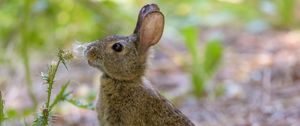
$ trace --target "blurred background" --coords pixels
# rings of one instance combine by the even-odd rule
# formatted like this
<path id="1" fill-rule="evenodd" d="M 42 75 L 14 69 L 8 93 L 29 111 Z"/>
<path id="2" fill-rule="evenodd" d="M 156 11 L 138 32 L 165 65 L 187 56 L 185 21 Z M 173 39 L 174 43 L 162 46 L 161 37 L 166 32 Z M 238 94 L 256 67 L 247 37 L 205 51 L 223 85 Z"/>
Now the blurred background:
<path id="1" fill-rule="evenodd" d="M 300 0 L 294 0 L 171 0 L 42 0 L 0 0 L 0 89 L 4 101 L 4 113 L 6 118 L 3 125 L 31 125 L 41 111 L 47 96 L 47 88 L 41 76 L 41 72 L 47 72 L 49 64 L 58 59 L 56 55 L 59 49 L 63 49 L 77 52 L 78 45 L 102 38 L 109 35 L 116 34 L 128 35 L 133 32 L 139 10 L 146 3 L 157 3 L 165 16 L 165 29 L 161 41 L 154 48 L 146 76 L 160 92 L 172 102 L 197 125 L 214 126 L 226 125 L 231 126 L 282 126 L 291 125 L 295 126 L 300 124 L 300 18 Z M 51 124 L 56 126 L 65 125 L 83 126 L 98 125 L 95 112 L 88 107 L 81 107 L 77 103 L 95 105 L 99 83 L 101 72 L 89 66 L 83 58 L 75 56 L 72 60 L 66 62 L 67 71 L 62 64 L 58 69 L 53 88 L 53 95 L 57 94 L 63 84 L 69 81 L 70 85 L 65 89 L 72 93 L 69 97 L 78 100 L 75 104 L 69 101 L 61 102 L 55 106 L 52 112 Z"/>

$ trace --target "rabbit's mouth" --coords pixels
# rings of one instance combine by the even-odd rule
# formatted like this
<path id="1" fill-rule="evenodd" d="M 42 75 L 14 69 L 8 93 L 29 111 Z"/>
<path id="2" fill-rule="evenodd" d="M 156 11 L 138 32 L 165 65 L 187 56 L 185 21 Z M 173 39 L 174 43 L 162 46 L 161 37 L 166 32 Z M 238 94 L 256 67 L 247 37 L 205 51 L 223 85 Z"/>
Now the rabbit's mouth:
<path id="1" fill-rule="evenodd" d="M 101 59 L 101 58 L 98 53 L 98 48 L 92 45 L 89 45 L 84 52 L 84 54 L 87 59 L 89 65 L 95 67 L 99 68 L 101 66 L 99 66 Z"/>
<path id="2" fill-rule="evenodd" d="M 97 58 L 96 60 L 91 60 L 87 59 L 89 65 L 93 67 L 97 68 L 102 71 L 103 71 L 102 66 L 101 68 L 100 62 Z"/>

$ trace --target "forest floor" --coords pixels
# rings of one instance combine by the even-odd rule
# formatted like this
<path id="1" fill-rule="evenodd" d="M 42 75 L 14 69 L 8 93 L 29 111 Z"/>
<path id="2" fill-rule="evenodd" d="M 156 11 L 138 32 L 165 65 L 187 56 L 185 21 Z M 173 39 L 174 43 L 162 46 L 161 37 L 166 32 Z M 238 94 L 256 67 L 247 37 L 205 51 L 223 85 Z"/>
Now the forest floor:
<path id="1" fill-rule="evenodd" d="M 198 98 L 191 94 L 192 87 L 186 67 L 186 63 L 188 63 L 187 53 L 182 42 L 177 43 L 171 46 L 167 41 L 163 42 L 156 48 L 147 73 L 147 77 L 162 94 L 173 101 L 177 107 L 181 109 L 196 125 L 211 126 L 282 126 L 292 125 L 295 126 L 300 125 L 300 36 L 300 31 L 282 31 L 280 32 L 268 31 L 260 33 L 251 33 L 240 30 L 208 29 L 201 33 L 200 48 L 209 37 L 214 34 L 222 34 L 223 38 L 224 52 L 223 62 L 212 81 L 208 81 L 207 92 L 212 92 L 213 88 L 220 85 L 224 86 L 224 94 L 221 96 L 216 96 L 212 93 L 208 93 L 206 97 L 202 98 Z M 81 98 L 88 95 L 96 96 L 98 90 L 100 73 L 96 69 L 90 68 L 84 60 L 76 59 L 68 64 L 68 71 L 61 67 L 58 72 L 56 81 L 60 85 L 55 86 L 54 92 L 57 92 L 63 83 L 70 80 L 71 84 L 69 88 L 73 93 L 74 96 Z M 3 92 L 7 109 L 16 109 L 16 111 L 21 111 L 32 105 L 26 91 L 26 85 L 24 85 L 24 72 L 22 72 L 22 66 L 16 65 L 10 66 L 1 66 L 0 79 L 0 87 Z M 58 126 L 62 125 L 85 126 L 97 125 L 96 112 L 89 110 L 78 108 L 68 103 L 61 103 L 59 107 L 55 108 L 54 115 L 53 125 Z M 32 70 L 34 90 L 41 106 L 46 97 L 46 89 L 39 74 L 47 70 L 47 64 L 52 60 L 45 58 L 32 59 Z M 12 120 L 8 123 L 19 125 L 26 121 L 31 121 L 33 117 L 29 117 L 29 119 L 19 119 L 23 121 L 19 122 Z"/>

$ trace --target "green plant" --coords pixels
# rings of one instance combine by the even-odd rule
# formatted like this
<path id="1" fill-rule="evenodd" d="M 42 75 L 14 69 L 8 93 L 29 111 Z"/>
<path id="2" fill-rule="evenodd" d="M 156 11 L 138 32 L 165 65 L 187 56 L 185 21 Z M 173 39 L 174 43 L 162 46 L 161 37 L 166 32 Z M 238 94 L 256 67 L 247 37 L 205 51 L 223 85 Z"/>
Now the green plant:
<path id="1" fill-rule="evenodd" d="M 94 106 L 91 104 L 83 104 L 79 101 L 74 99 L 75 98 L 69 98 L 70 92 L 66 92 L 66 90 L 70 83 L 69 81 L 62 85 L 62 86 L 59 92 L 55 97 L 53 101 L 51 102 L 52 91 L 56 74 L 60 64 L 63 64 L 68 71 L 68 69 L 66 64 L 66 60 L 70 60 L 73 57 L 71 53 L 63 51 L 64 50 L 59 50 L 58 55 L 58 61 L 53 62 L 49 65 L 47 73 L 43 73 L 41 74 L 42 78 L 45 82 L 46 85 L 47 83 L 47 98 L 45 103 L 42 109 L 42 112 L 38 114 L 37 118 L 34 121 L 33 125 L 36 126 L 44 126 L 48 125 L 51 119 L 52 115 L 52 111 L 53 109 L 59 102 L 66 101 L 80 108 L 90 109 L 94 109 Z"/>
<path id="2" fill-rule="evenodd" d="M 28 92 L 31 99 L 34 104 L 34 110 L 37 106 L 38 102 L 33 91 L 32 84 L 30 68 L 30 64 L 28 48 L 28 44 L 30 40 L 29 35 L 29 27 L 30 21 L 29 23 L 30 14 L 30 10 L 32 5 L 32 1 L 30 0 L 26 0 L 24 5 L 21 25 L 21 36 L 22 40 L 21 45 L 21 56 L 23 63 L 23 64 L 25 68 L 25 75 L 27 87 Z"/>
<path id="3" fill-rule="evenodd" d="M 65 101 L 69 102 L 71 104 L 80 108 L 89 109 L 90 110 L 94 110 L 95 108 L 95 107 L 92 103 L 86 104 L 85 104 L 80 101 L 73 98 L 66 98 Z"/>
<path id="4" fill-rule="evenodd" d="M 223 48 L 220 41 L 217 39 L 213 39 L 209 41 L 208 41 L 205 46 L 204 59 L 204 65 L 203 63 L 204 70 L 207 76 L 210 77 L 214 74 L 218 67 L 221 61 L 223 52 Z"/>
<path id="5" fill-rule="evenodd" d="M 277 0 L 274 2 L 277 9 L 279 20 L 279 25 L 282 27 L 289 27 L 293 26 L 296 21 L 295 15 L 296 5 L 296 0 Z"/>
<path id="6" fill-rule="evenodd" d="M 185 44 L 189 53 L 190 53 L 192 60 L 191 67 L 193 68 L 189 71 L 191 72 L 191 77 L 193 84 L 194 89 L 194 93 L 198 96 L 202 96 L 206 93 L 205 91 L 206 87 L 205 83 L 213 76 L 219 65 L 221 61 L 223 52 L 223 49 L 219 40 L 215 39 L 211 40 L 206 43 L 205 48 L 204 54 L 202 57 L 199 55 L 198 42 L 198 33 L 196 28 L 194 27 L 187 27 L 182 30 L 182 33 L 185 39 Z"/>
<path id="7" fill-rule="evenodd" d="M 47 99 L 42 109 L 42 111 L 35 120 L 33 124 L 35 126 L 45 126 L 49 124 L 49 120 L 51 120 L 51 113 L 54 106 L 58 103 L 65 100 L 69 93 L 66 92 L 66 88 L 68 87 L 69 83 L 70 82 L 68 82 L 63 85 L 62 85 L 61 89 L 58 94 L 52 102 L 51 103 L 52 88 L 53 90 L 54 81 L 59 65 L 62 63 L 65 67 L 67 70 L 66 61 L 72 58 L 72 54 L 64 51 L 63 50 L 59 50 L 58 55 L 58 61 L 54 62 L 53 62 L 49 65 L 48 72 L 46 73 L 42 73 L 42 78 L 45 82 L 47 85 Z"/>
<path id="8" fill-rule="evenodd" d="M 0 126 L 2 125 L 2 123 L 6 118 L 5 119 L 4 108 L 4 100 L 2 99 L 2 95 L 0 90 Z"/>

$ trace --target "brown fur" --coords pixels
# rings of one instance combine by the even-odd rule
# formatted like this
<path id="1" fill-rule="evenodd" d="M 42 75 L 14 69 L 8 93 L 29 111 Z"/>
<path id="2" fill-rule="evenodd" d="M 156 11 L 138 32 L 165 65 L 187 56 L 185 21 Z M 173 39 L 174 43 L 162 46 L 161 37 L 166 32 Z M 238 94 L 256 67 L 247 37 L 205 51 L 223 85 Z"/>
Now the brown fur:
<path id="1" fill-rule="evenodd" d="M 143 21 L 143 16 L 140 16 L 137 27 L 133 35 L 127 36 L 113 35 L 89 44 L 85 52 L 87 58 L 90 65 L 99 69 L 104 73 L 101 78 L 101 85 L 97 107 L 98 117 L 102 126 L 193 126 L 194 124 L 184 115 L 154 89 L 151 86 L 143 77 L 145 69 L 147 56 L 147 51 L 150 46 L 158 42 L 158 41 L 162 33 L 144 33 L 140 36 L 139 26 L 149 25 L 143 22 L 152 22 L 150 13 L 155 13 L 156 16 L 163 15 L 159 12 L 158 6 L 153 4 L 144 6 L 145 12 L 141 11 L 139 15 L 145 15 L 144 17 L 148 16 L 148 21 Z M 123 45 L 123 50 L 120 52 L 113 51 L 112 47 L 115 43 L 119 43 Z M 140 37 L 149 38 L 149 42 L 141 41 Z M 161 29 L 161 25 L 149 24 L 155 28 L 159 26 Z M 157 21 L 155 18 L 154 22 L 160 22 L 161 18 L 159 17 Z M 142 31 L 147 31 L 147 27 Z M 155 41 L 150 38 L 158 39 Z"/>

